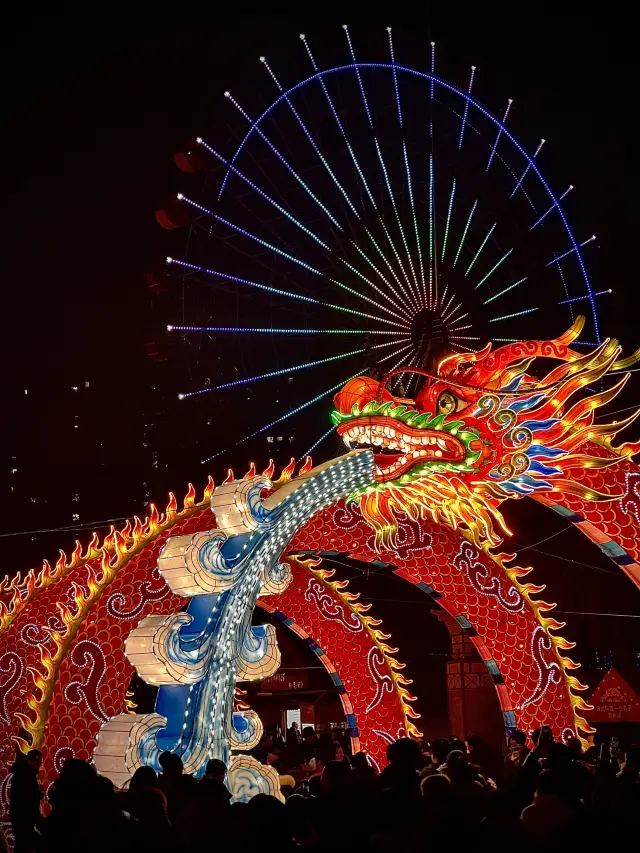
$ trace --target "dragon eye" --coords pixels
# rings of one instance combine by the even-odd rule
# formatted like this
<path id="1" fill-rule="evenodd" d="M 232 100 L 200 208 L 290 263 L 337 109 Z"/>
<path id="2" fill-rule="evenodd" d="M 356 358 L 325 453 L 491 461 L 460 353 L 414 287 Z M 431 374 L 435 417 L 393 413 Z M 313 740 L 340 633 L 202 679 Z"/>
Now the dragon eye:
<path id="1" fill-rule="evenodd" d="M 462 401 L 461 401 L 449 391 L 442 391 L 438 397 L 437 402 L 437 414 L 449 413 L 457 411 Z"/>

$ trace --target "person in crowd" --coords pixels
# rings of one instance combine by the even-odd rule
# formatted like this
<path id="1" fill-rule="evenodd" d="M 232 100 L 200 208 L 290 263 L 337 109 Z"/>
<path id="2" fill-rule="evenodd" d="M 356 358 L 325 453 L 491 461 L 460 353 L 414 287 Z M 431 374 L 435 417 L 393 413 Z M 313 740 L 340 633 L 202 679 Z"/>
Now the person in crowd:
<path id="1" fill-rule="evenodd" d="M 354 785 L 360 785 L 368 788 L 372 788 L 378 784 L 378 772 L 369 762 L 367 754 L 361 751 L 356 753 L 351 759 L 352 771 L 351 777 Z"/>
<path id="2" fill-rule="evenodd" d="M 382 771 L 379 778 L 382 789 L 388 788 L 393 789 L 409 797 L 420 797 L 420 779 L 418 773 L 423 768 L 424 758 L 419 745 L 416 741 L 408 738 L 401 738 L 387 746 L 387 759 L 389 763 Z"/>
<path id="3" fill-rule="evenodd" d="M 287 731 L 286 738 L 286 747 L 290 754 L 293 756 L 297 755 L 298 748 L 301 741 L 300 733 L 298 723 L 294 720 Z"/>
<path id="4" fill-rule="evenodd" d="M 227 772 L 227 768 L 224 762 L 219 759 L 211 759 L 207 762 L 204 779 L 211 780 L 216 780 L 224 784 Z"/>
<path id="5" fill-rule="evenodd" d="M 501 759 L 492 747 L 485 742 L 483 737 L 479 734 L 469 734 L 466 739 L 466 750 L 471 764 L 477 766 L 485 779 L 492 778 L 494 781 L 501 776 Z"/>
<path id="6" fill-rule="evenodd" d="M 302 742 L 300 745 L 299 753 L 301 760 L 307 763 L 316 756 L 318 745 L 318 740 L 314 728 L 310 726 L 306 726 L 302 731 Z"/>
<path id="7" fill-rule="evenodd" d="M 558 772 L 550 769 L 542 771 L 537 778 L 535 794 L 533 803 L 525 808 L 522 812 L 521 818 L 525 827 L 536 846 L 546 846 L 551 836 L 569 827 L 573 822 L 575 815 L 575 805 L 572 805 L 567 797 L 562 778 Z"/>
<path id="8" fill-rule="evenodd" d="M 42 762 L 42 754 L 40 750 L 33 749 L 23 758 L 21 753 L 16 755 L 16 760 L 11 769 L 11 781 L 9 813 L 15 846 L 15 853 L 28 853 L 33 849 L 35 842 L 35 828 L 40 815 L 40 803 L 43 798 L 43 794 L 38 781 L 38 776 Z"/>
<path id="9" fill-rule="evenodd" d="M 504 759 L 505 773 L 508 776 L 513 776 L 522 766 L 530 751 L 527 745 L 527 737 L 525 732 L 519 729 L 514 729 L 509 736 L 507 753 Z"/>

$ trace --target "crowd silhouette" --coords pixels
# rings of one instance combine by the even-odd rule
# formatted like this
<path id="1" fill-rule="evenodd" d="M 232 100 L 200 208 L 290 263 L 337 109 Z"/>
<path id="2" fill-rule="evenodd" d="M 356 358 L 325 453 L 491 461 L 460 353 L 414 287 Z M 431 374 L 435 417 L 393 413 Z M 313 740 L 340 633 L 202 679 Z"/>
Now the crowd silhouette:
<path id="1" fill-rule="evenodd" d="M 10 818 L 16 853 L 75 853 L 80 850 L 104 853 L 204 853 L 214 851 L 296 850 L 380 853 L 426 853 L 443 846 L 484 851 L 602 850 L 625 839 L 640 838 L 640 746 L 621 749 L 615 741 L 584 753 L 579 740 L 559 744 L 545 725 L 528 736 L 517 730 L 510 735 L 506 757 L 487 746 L 480 735 L 437 740 L 425 745 L 404 737 L 387 746 L 387 764 L 380 773 L 363 752 L 351 755 L 343 734 L 321 734 L 292 726 L 285 737 L 265 736 L 253 754 L 277 770 L 286 803 L 262 793 L 246 803 L 232 802 L 223 762 L 211 759 L 201 780 L 184 773 L 180 757 L 167 751 L 160 757 L 161 773 L 141 766 L 121 791 L 86 762 L 70 757 L 47 792 L 47 808 L 38 778 L 43 755 L 36 749 L 18 758 L 12 769 Z"/>

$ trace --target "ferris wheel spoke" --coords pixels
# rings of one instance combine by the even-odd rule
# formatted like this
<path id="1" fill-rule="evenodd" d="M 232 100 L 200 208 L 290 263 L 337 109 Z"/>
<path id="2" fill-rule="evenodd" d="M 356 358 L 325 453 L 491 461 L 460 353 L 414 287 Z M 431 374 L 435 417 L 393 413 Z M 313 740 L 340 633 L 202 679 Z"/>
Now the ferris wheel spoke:
<path id="1" fill-rule="evenodd" d="M 542 138 L 536 150 L 531 159 L 527 164 L 520 178 L 517 182 L 511 194 L 510 198 L 514 198 L 513 197 L 520 187 L 523 181 L 530 169 L 533 161 L 537 156 L 543 146 L 546 140 Z"/>
<path id="2" fill-rule="evenodd" d="M 376 214 L 398 264 L 410 290 L 411 286 L 397 250 L 380 212 L 368 182 L 353 149 L 322 76 L 317 77 L 348 151 L 367 196 Z M 369 230 L 364 228 L 370 240 L 385 262 L 405 297 L 410 298 L 404 288 L 385 254 L 381 250 Z M 317 74 L 318 68 L 305 35 L 300 35 L 314 69 Z M 380 160 L 390 194 L 391 192 L 384 162 Z M 366 105 L 366 96 L 362 86 L 358 68 L 356 70 L 361 86 L 361 91 Z M 358 250 L 373 267 L 377 270 L 368 257 L 356 246 Z M 398 219 L 402 236 L 406 248 L 406 239 L 399 219 Z M 379 159 L 381 156 L 377 140 L 374 140 L 377 148 Z M 392 197 L 392 203 L 395 210 L 395 201 Z M 406 250 L 411 264 L 410 253 Z M 386 279 L 381 275 L 386 284 Z M 369 125 L 373 128 L 371 121 Z M 420 306 L 416 305 L 418 311 Z"/>
<path id="3" fill-rule="evenodd" d="M 469 98 L 467 97 L 465 101 L 458 145 L 458 150 L 461 150 L 462 146 L 466 122 L 468 113 L 469 103 Z M 471 70 L 470 79 L 468 87 L 468 95 L 471 94 L 472 87 L 476 68 L 476 66 L 471 66 Z"/>
<path id="4" fill-rule="evenodd" d="M 375 322 L 389 322 L 379 316 L 300 294 L 294 293 L 241 278 L 225 273 L 171 258 L 167 258 L 167 263 L 177 265 L 201 273 L 251 287 L 272 294 L 317 305 L 356 316 L 360 316 Z M 377 309 L 383 306 L 376 305 Z"/>
<path id="5" fill-rule="evenodd" d="M 406 308 L 398 304 L 397 295 L 395 300 L 389 296 L 373 282 L 348 262 L 345 258 L 341 257 L 340 260 L 355 274 L 365 282 L 376 292 L 392 304 L 396 309 L 403 311 L 405 321 L 409 320 L 410 316 Z M 372 300 L 380 309 L 386 311 L 399 319 L 404 319 L 401 315 Z"/>
<path id="6" fill-rule="evenodd" d="M 610 288 L 605 290 L 594 293 L 590 295 L 589 294 L 564 300 L 557 303 L 558 305 L 571 304 L 576 302 L 581 301 L 589 300 L 592 296 L 597 297 L 612 293 L 612 289 Z"/>
<path id="7" fill-rule="evenodd" d="M 453 262 L 453 266 L 455 266 L 457 262 L 459 257 L 471 223 L 473 217 L 477 206 L 478 200 L 476 199 L 472 206 L 463 231 L 459 246 L 457 251 Z"/>
<path id="8" fill-rule="evenodd" d="M 513 249 L 509 249 L 500 259 L 482 279 L 476 284 L 474 289 L 478 289 L 481 285 L 485 283 L 487 280 L 513 252 Z"/>
<path id="9" fill-rule="evenodd" d="M 421 293 L 423 307 L 426 307 L 427 296 L 422 253 L 418 224 L 415 207 L 411 175 L 407 151 L 405 142 L 403 140 L 403 152 L 407 179 L 408 191 L 416 241 L 416 245 L 418 256 L 420 273 L 422 288 L 422 295 Z"/>
<path id="10" fill-rule="evenodd" d="M 489 158 L 486 169 L 488 171 L 495 155 L 498 143 L 503 131 L 513 100 L 509 98 L 507 105 L 502 121 L 498 129 L 497 133 Z"/>
<path id="11" fill-rule="evenodd" d="M 288 260 L 300 266 L 312 274 L 324 278 L 324 274 L 319 270 L 287 252 L 255 235 L 243 228 L 216 214 L 204 207 L 182 196 L 184 200 L 202 212 L 220 222 L 228 227 Z M 335 279 L 327 277 L 332 283 L 359 298 L 364 300 L 403 321 L 401 316 L 362 293 Z M 401 325 L 396 322 L 380 318 L 380 321 L 393 325 Z"/>
<path id="12" fill-rule="evenodd" d="M 557 201 L 548 208 L 531 227 L 530 230 L 533 231 L 536 227 L 539 224 L 546 218 L 548 214 L 557 209 L 559 202 L 563 200 L 574 187 L 573 185 L 569 185 L 567 189 L 557 200 Z"/>
<path id="13" fill-rule="evenodd" d="M 430 42 L 431 52 L 430 71 L 431 75 L 430 84 L 430 99 L 433 100 L 434 92 L 434 79 L 433 79 L 435 72 L 435 42 Z"/>
<path id="14" fill-rule="evenodd" d="M 413 302 L 414 307 L 419 310 L 418 305 L 405 289 L 389 260 L 386 254 L 381 248 L 369 230 L 365 227 L 365 231 L 370 241 L 386 265 L 407 302 L 408 305 Z M 362 252 L 360 248 L 356 245 L 357 250 L 373 265 L 366 255 Z M 394 248 L 392 243 L 385 228 L 390 244 Z M 394 290 L 397 299 L 398 293 Z M 410 312 L 414 309 L 409 308 Z"/>
<path id="15" fill-rule="evenodd" d="M 335 426 L 332 424 L 330 428 L 319 437 L 301 456 L 298 461 L 300 462 L 306 457 L 310 455 L 326 438 L 333 434 L 335 435 Z"/>
<path id="16" fill-rule="evenodd" d="M 286 92 L 283 97 L 300 127 L 303 133 L 317 155 L 325 169 L 342 195 L 344 199 L 356 218 L 360 219 L 360 215 L 345 189 L 334 173 L 325 157 L 320 150 L 311 133 L 291 101 L 291 100 Z M 266 68 L 281 93 L 284 91 L 269 66 L 265 58 L 261 57 L 261 61 Z"/>
<path id="17" fill-rule="evenodd" d="M 329 210 L 315 194 L 278 149 L 269 139 L 258 125 L 250 117 L 228 91 L 224 94 L 229 100 L 251 124 L 251 127 L 238 151 L 243 148 L 246 141 L 254 130 L 261 139 L 311 198 L 340 231 L 344 230 L 340 224 Z M 220 198 L 225 189 L 229 173 L 228 172 L 219 192 L 218 198 Z M 236 153 L 230 162 L 234 163 L 238 152 Z"/>
<path id="18" fill-rule="evenodd" d="M 182 400 L 212 392 L 248 384 L 260 380 L 271 378 L 330 363 L 346 358 L 361 354 L 365 352 L 364 348 L 359 349 L 329 357 L 261 374 L 213 386 L 209 386 L 192 392 L 187 392 L 178 394 L 178 399 Z"/>
<path id="19" fill-rule="evenodd" d="M 556 264 L 564 258 L 578 251 L 578 249 L 595 240 L 597 236 L 593 235 L 581 243 L 575 245 L 570 249 L 561 255 L 553 258 L 552 261 L 548 262 L 545 266 L 550 266 Z"/>
<path id="20" fill-rule="evenodd" d="M 403 348 L 399 349 L 392 353 L 379 360 L 379 365 L 393 358 L 399 354 L 401 354 L 401 357 L 399 361 L 389 369 L 389 371 L 394 370 L 398 366 L 404 361 L 406 360 L 405 356 L 402 354 L 411 349 L 415 349 L 415 344 L 412 342 Z"/>
<path id="21" fill-rule="evenodd" d="M 375 290 L 394 305 L 398 310 L 403 312 L 408 319 L 411 315 L 412 308 L 400 295 L 374 263 L 358 245 L 355 241 L 351 241 L 353 246 L 358 252 L 369 264 L 379 277 L 388 287 L 392 295 L 387 294 L 375 287 Z"/>
<path id="22" fill-rule="evenodd" d="M 346 377 L 338 383 L 325 391 L 315 396 L 276 419 L 254 431 L 248 434 L 233 444 L 221 450 L 202 460 L 202 465 L 221 455 L 229 450 L 238 446 L 263 433 L 272 427 L 297 414 L 301 411 L 326 397 L 341 388 L 351 379 L 355 378 L 360 373 L 356 373 Z"/>
<path id="23" fill-rule="evenodd" d="M 483 250 L 491 235 L 495 229 L 497 223 L 494 223 L 490 228 L 488 232 L 477 251 L 467 269 L 465 273 L 466 277 L 475 264 Z"/>
<path id="24" fill-rule="evenodd" d="M 499 322 L 510 319 L 520 316 L 536 312 L 540 309 L 537 307 L 533 307 L 535 308 L 524 309 L 520 311 L 496 317 L 489 320 L 492 323 Z"/>
<path id="25" fill-rule="evenodd" d="M 527 277 L 524 277 L 502 290 L 496 294 L 485 300 L 483 304 L 488 304 L 496 300 L 519 285 L 527 281 Z"/>
<path id="26" fill-rule="evenodd" d="M 197 140 L 202 146 L 214 156 L 234 174 L 244 182 L 300 229 L 310 237 L 326 251 L 331 251 L 329 246 L 314 233 L 258 186 L 226 159 L 199 137 Z M 178 198 L 185 198 L 180 193 Z"/>
<path id="27" fill-rule="evenodd" d="M 397 73 L 395 62 L 392 33 L 392 27 L 387 27 L 389 45 L 395 93 L 397 108 L 399 122 L 401 129 L 403 126 L 403 122 L 401 105 L 398 86 Z"/>
<path id="28" fill-rule="evenodd" d="M 405 249 L 416 290 L 414 293 L 415 298 L 419 300 L 419 287 L 414 268 L 406 237 L 393 192 L 377 137 L 375 143 L 376 150 L 383 172 L 386 187 L 394 212 L 403 244 Z M 402 271 L 409 289 L 412 289 L 410 281 L 395 247 L 388 236 L 398 263 Z"/>
<path id="29" fill-rule="evenodd" d="M 450 225 L 451 216 L 452 212 L 456 185 L 456 178 L 453 181 L 449 202 L 442 247 L 441 260 L 444 261 Z"/>
<path id="30" fill-rule="evenodd" d="M 373 129 L 373 124 L 371 115 L 365 91 L 360 73 L 359 66 L 356 59 L 347 24 L 343 24 L 343 29 L 345 33 L 356 74 L 361 94 L 365 108 L 370 127 Z"/>
<path id="31" fill-rule="evenodd" d="M 434 195 L 435 191 L 434 186 L 434 162 L 432 151 L 429 156 L 429 308 L 435 309 L 438 303 L 437 282 L 437 275 L 434 283 L 435 246 L 434 213 L 435 198 Z M 435 298 L 433 296 L 435 290 Z"/>
<path id="32" fill-rule="evenodd" d="M 392 335 L 399 336 L 399 332 L 395 331 L 364 329 L 297 329 L 257 327 L 229 327 L 185 325 L 177 325 L 171 324 L 167 326 L 167 332 L 184 332 L 207 333 L 211 332 L 232 333 L 242 332 L 260 334 L 333 335 L 352 334 L 375 335 Z"/>

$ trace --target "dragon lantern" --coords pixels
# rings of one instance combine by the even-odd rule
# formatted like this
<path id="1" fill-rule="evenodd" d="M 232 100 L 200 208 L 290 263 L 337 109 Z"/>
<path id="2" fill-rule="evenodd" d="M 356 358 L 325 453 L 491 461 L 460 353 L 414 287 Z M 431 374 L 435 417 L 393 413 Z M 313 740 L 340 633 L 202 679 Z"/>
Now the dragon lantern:
<path id="1" fill-rule="evenodd" d="M 616 340 L 607 340 L 584 356 L 571 349 L 585 322 L 580 316 L 566 333 L 551 341 L 521 341 L 493 350 L 490 344 L 479 352 L 450 355 L 440 361 L 435 372 L 400 367 L 380 381 L 364 376 L 350 380 L 335 398 L 334 423 L 348 448 L 368 448 L 374 452 L 375 483 L 353 493 L 350 500 L 359 500 L 362 513 L 375 530 L 377 547 L 392 547 L 397 529 L 397 512 L 465 528 L 477 546 L 496 546 L 501 540 L 500 532 L 509 533 L 498 507 L 505 499 L 545 492 L 571 493 L 592 501 L 609 501 L 621 495 L 600 493 L 572 479 L 576 470 L 611 466 L 620 460 L 618 455 L 603 459 L 592 452 L 594 440 L 609 446 L 612 438 L 639 416 L 637 411 L 625 420 L 595 425 L 595 411 L 615 398 L 630 377 L 626 372 L 610 389 L 589 393 L 606 375 L 626 370 L 639 356 L 619 359 L 621 349 Z M 393 376 L 409 371 L 427 379 L 416 399 L 394 397 L 387 388 Z M 560 361 L 539 381 L 529 371 L 536 358 Z M 616 449 L 618 454 L 634 454 L 640 445 L 627 443 Z"/>

